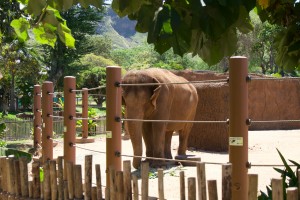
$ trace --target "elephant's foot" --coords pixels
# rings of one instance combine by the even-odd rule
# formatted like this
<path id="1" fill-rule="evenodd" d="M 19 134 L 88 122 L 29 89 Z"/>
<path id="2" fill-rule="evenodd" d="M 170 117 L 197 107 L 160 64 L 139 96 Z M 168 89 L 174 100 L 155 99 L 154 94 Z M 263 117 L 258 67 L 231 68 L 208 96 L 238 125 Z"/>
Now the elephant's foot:
<path id="1" fill-rule="evenodd" d="M 150 160 L 149 164 L 151 168 L 165 168 L 167 164 L 164 160 Z"/>

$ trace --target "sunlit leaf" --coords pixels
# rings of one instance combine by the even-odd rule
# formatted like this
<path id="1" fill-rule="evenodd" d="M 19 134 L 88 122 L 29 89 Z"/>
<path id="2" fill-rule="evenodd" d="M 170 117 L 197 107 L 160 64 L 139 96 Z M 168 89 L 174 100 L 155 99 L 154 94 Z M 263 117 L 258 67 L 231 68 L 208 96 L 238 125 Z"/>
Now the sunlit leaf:
<path id="1" fill-rule="evenodd" d="M 71 48 L 75 48 L 75 40 L 72 35 L 71 32 L 71 30 L 65 25 L 60 23 L 58 26 L 57 32 L 58 32 L 59 37 L 62 42 L 66 44 L 67 47 Z"/>
<path id="2" fill-rule="evenodd" d="M 11 26 L 14 28 L 15 32 L 17 35 L 18 39 L 22 42 L 24 42 L 29 39 L 28 32 L 28 30 L 30 27 L 29 23 L 26 19 L 22 18 L 18 18 L 20 19 L 16 19 L 11 22 Z"/>
<path id="3" fill-rule="evenodd" d="M 55 33 L 56 27 L 53 26 L 49 24 L 46 24 L 44 27 L 42 26 L 34 28 L 33 27 L 33 31 L 36 41 L 40 43 L 40 44 L 44 44 L 49 45 L 53 48 L 54 48 L 57 38 Z"/>

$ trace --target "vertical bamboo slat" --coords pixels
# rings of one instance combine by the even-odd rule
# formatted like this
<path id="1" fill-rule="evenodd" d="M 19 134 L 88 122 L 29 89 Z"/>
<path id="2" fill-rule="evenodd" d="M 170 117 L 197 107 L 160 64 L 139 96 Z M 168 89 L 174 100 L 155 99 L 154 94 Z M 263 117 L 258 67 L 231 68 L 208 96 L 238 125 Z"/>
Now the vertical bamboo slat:
<path id="1" fill-rule="evenodd" d="M 68 186 L 68 182 L 69 181 L 65 180 L 63 182 L 63 187 L 64 191 L 63 189 L 64 193 L 63 191 L 64 196 L 62 197 L 66 200 L 70 198 L 68 198 L 69 196 Z"/>
<path id="2" fill-rule="evenodd" d="M 228 163 L 229 164 L 223 164 L 222 167 L 222 200 L 231 200 L 231 193 L 232 177 L 232 164 Z"/>
<path id="3" fill-rule="evenodd" d="M 248 200 L 257 200 L 258 182 L 258 175 L 256 174 L 248 174 Z"/>
<path id="4" fill-rule="evenodd" d="M 110 190 L 107 186 L 105 189 L 105 200 L 110 200 Z"/>
<path id="5" fill-rule="evenodd" d="M 196 200 L 196 179 L 193 177 L 189 177 L 188 180 L 188 200 Z"/>
<path id="6" fill-rule="evenodd" d="M 300 169 L 297 170 L 298 184 L 298 199 L 300 199 Z"/>
<path id="7" fill-rule="evenodd" d="M 28 179 L 28 170 L 27 159 L 25 157 L 22 157 L 19 159 L 20 163 L 20 175 L 21 189 L 21 193 L 22 197 L 26 198 L 27 197 L 29 196 L 29 190 L 28 186 L 29 188 Z"/>
<path id="8" fill-rule="evenodd" d="M 82 179 L 82 170 L 81 165 L 75 165 L 74 168 L 74 193 L 75 199 L 82 199 L 83 197 Z M 86 196 L 86 193 L 85 194 Z"/>
<path id="9" fill-rule="evenodd" d="M 14 170 L 15 180 L 14 178 L 15 184 L 15 193 L 17 197 L 20 196 L 21 196 L 21 188 L 20 173 L 20 161 L 18 160 L 14 160 Z"/>
<path id="10" fill-rule="evenodd" d="M 149 181 L 148 177 L 149 171 L 149 163 L 147 162 L 142 162 L 141 165 L 141 177 L 142 181 L 141 186 L 141 190 L 142 200 L 148 200 L 148 195 Z"/>
<path id="11" fill-rule="evenodd" d="M 206 192 L 206 180 L 205 167 L 205 163 L 197 163 L 197 173 L 198 189 L 198 196 L 199 200 L 206 200 L 207 195 Z"/>
<path id="12" fill-rule="evenodd" d="M 180 200 L 185 200 L 185 176 L 184 171 L 180 171 Z"/>
<path id="13" fill-rule="evenodd" d="M 57 173 L 58 179 L 58 198 L 59 200 L 63 200 L 64 198 L 64 186 L 63 171 L 64 173 L 63 168 L 63 157 L 61 156 L 60 155 L 57 159 L 57 167 L 58 169 Z"/>
<path id="14" fill-rule="evenodd" d="M 91 198 L 92 193 L 91 195 L 92 190 L 91 192 L 92 184 L 92 155 L 89 155 L 85 156 L 85 198 L 83 199 L 88 200 L 90 200 Z"/>
<path id="15" fill-rule="evenodd" d="M 5 168 L 6 162 L 6 157 L 4 156 L 2 157 L 1 155 L 0 160 L 0 191 L 6 191 L 5 187 L 6 185 L 6 177 L 5 179 L 6 171 L 5 173 L 6 167 Z"/>
<path id="16" fill-rule="evenodd" d="M 124 185 L 123 176 L 123 172 L 121 171 L 117 171 L 116 174 L 116 199 L 119 200 L 123 200 L 124 196 L 124 190 L 123 183 Z"/>
<path id="17" fill-rule="evenodd" d="M 124 184 L 124 199 L 128 200 L 132 199 L 132 194 L 131 177 L 131 164 L 130 160 L 125 160 L 127 161 L 123 161 L 123 168 Z"/>
<path id="18" fill-rule="evenodd" d="M 33 181 L 29 181 L 28 184 L 28 191 L 29 199 L 33 198 Z"/>
<path id="19" fill-rule="evenodd" d="M 115 200 L 116 199 L 115 192 L 116 194 L 115 187 L 115 169 L 112 167 L 110 167 L 109 170 L 109 176 L 110 182 L 109 180 L 110 184 L 109 191 L 110 191 L 109 193 L 109 197 L 111 200 Z"/>
<path id="20" fill-rule="evenodd" d="M 34 162 L 32 165 L 32 189 L 31 187 L 32 191 L 32 197 L 35 198 L 40 198 L 41 191 L 40 186 L 40 172 L 39 168 L 40 166 L 39 162 Z"/>
<path id="21" fill-rule="evenodd" d="M 283 183 L 281 178 L 274 178 L 271 180 L 272 190 L 272 197 L 273 199 L 271 200 L 283 200 L 283 189 L 282 185 Z"/>
<path id="22" fill-rule="evenodd" d="M 139 198 L 138 197 L 139 193 L 138 182 L 138 177 L 136 175 L 132 175 L 133 189 L 133 198 L 134 200 L 138 200 Z"/>
<path id="23" fill-rule="evenodd" d="M 91 199 L 93 200 L 97 200 L 97 187 L 92 187 L 92 198 Z"/>
<path id="24" fill-rule="evenodd" d="M 47 200 L 51 199 L 51 193 L 50 186 L 51 188 L 50 179 L 50 170 L 49 163 L 50 162 L 46 161 L 43 166 L 44 175 L 43 186 L 43 196 L 45 200 Z"/>
<path id="25" fill-rule="evenodd" d="M 58 192 L 57 177 L 56 162 L 57 161 L 53 160 L 49 162 L 50 166 L 50 175 L 51 191 L 51 198 L 52 200 L 56 200 L 58 196 Z"/>
<path id="26" fill-rule="evenodd" d="M 159 198 L 160 200 L 164 200 L 164 182 L 163 177 L 164 179 L 164 173 L 163 175 L 164 170 L 162 169 L 157 169 L 158 177 L 158 190 Z"/>
<path id="27" fill-rule="evenodd" d="M 102 200 L 103 197 L 102 192 L 102 187 L 101 178 L 101 174 L 100 165 L 98 164 L 95 165 L 96 175 L 97 191 L 97 200 Z"/>
<path id="28" fill-rule="evenodd" d="M 216 180 L 209 180 L 207 181 L 208 185 L 208 192 L 209 200 L 218 200 L 217 189 L 217 184 Z"/>
<path id="29" fill-rule="evenodd" d="M 7 189 L 9 190 L 7 190 L 9 194 L 13 194 L 16 192 L 14 191 L 15 189 L 14 171 L 13 160 L 12 158 L 7 158 L 6 165 L 7 169 L 6 170 L 8 176 L 7 177 L 7 184 L 8 188 Z"/>
<path id="30" fill-rule="evenodd" d="M 68 189 L 68 193 L 69 199 L 73 199 L 74 197 L 74 179 L 73 164 L 72 162 L 66 162 L 66 167 L 67 177 Z"/>
<path id="31" fill-rule="evenodd" d="M 298 188 L 296 187 L 291 187 L 286 189 L 287 196 L 287 200 L 298 200 Z"/>

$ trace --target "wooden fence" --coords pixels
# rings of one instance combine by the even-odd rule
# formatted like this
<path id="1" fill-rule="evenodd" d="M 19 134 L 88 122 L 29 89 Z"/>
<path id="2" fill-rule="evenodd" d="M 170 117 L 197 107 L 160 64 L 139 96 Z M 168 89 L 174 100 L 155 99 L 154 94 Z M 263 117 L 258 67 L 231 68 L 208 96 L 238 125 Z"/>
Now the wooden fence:
<path id="1" fill-rule="evenodd" d="M 6 141 L 10 141 L 23 140 L 32 139 L 33 135 L 33 119 L 5 119 L 4 121 L 7 127 L 5 132 L 2 138 L 0 138 Z M 89 134 L 96 135 L 100 134 L 104 134 L 106 130 L 106 117 L 95 120 L 96 127 L 95 125 L 90 131 L 89 129 Z M 53 122 L 53 130 L 55 134 L 55 137 L 59 137 L 63 136 L 63 132 L 64 128 L 63 121 L 62 119 L 55 119 Z M 81 133 L 80 127 L 76 132 Z"/>
<path id="2" fill-rule="evenodd" d="M 165 199 L 164 190 L 164 173 L 163 169 L 157 169 L 157 183 L 158 197 L 148 197 L 149 183 L 149 166 L 147 162 L 143 162 L 141 168 L 141 184 L 139 187 L 138 176 L 131 173 L 131 161 L 123 161 L 123 171 L 116 171 L 110 167 L 109 171 L 110 183 L 110 188 L 106 188 L 102 185 L 100 165 L 95 165 L 95 171 L 96 183 L 92 184 L 92 155 L 85 156 L 85 165 L 83 170 L 82 165 L 74 165 L 70 163 L 63 164 L 63 158 L 59 157 L 55 160 L 49 161 L 42 165 L 38 162 L 34 162 L 28 165 L 26 158 L 17 159 L 13 158 L 0 157 L 0 199 L 6 200 L 17 199 L 60 199 L 90 199 L 94 200 L 109 199 L 116 200 L 125 199 L 140 199 L 144 200 L 149 199 Z M 190 177 L 186 178 L 183 171 L 180 172 L 179 182 L 180 188 L 173 188 L 180 192 L 178 199 L 185 199 L 194 200 L 198 199 L 205 200 L 218 200 L 217 185 L 217 180 L 210 180 L 206 181 L 205 172 L 205 163 L 197 163 L 197 177 Z M 231 173 L 232 169 L 231 164 L 224 164 L 222 167 L 222 196 L 220 199 L 227 200 L 231 200 Z M 248 179 L 249 186 L 248 195 L 248 200 L 257 200 L 257 188 L 258 176 L 254 174 L 249 174 Z M 283 186 L 282 179 L 272 179 L 273 200 L 283 200 Z M 289 188 L 287 191 L 287 200 L 298 200 L 298 188 Z"/>

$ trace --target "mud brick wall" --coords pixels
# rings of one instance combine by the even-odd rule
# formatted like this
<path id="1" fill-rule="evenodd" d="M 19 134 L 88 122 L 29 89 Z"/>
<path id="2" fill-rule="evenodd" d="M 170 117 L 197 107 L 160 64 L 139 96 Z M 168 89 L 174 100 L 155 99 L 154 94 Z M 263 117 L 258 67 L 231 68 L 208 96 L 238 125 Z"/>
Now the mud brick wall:
<path id="1" fill-rule="evenodd" d="M 253 80 L 249 83 L 248 92 L 249 118 L 253 121 L 286 120 L 300 119 L 300 80 L 294 79 L 288 79 L 284 80 Z M 198 94 L 199 99 L 195 121 L 224 121 L 229 118 L 229 85 L 223 81 L 219 83 L 199 83 L 195 84 Z M 187 146 L 198 149 L 212 151 L 228 151 L 228 127 L 226 124 L 212 123 L 205 124 L 201 123 L 195 123 L 191 131 Z M 186 71 L 180 71 L 175 73 L 186 78 L 187 80 L 192 81 L 226 79 L 228 74 L 215 73 L 202 71 L 198 72 Z M 248 130 L 268 130 L 291 129 L 300 129 L 300 122 L 292 122 L 290 123 L 282 122 L 280 123 L 252 123 Z M 258 75 L 250 75 L 253 77 L 262 77 Z"/>

